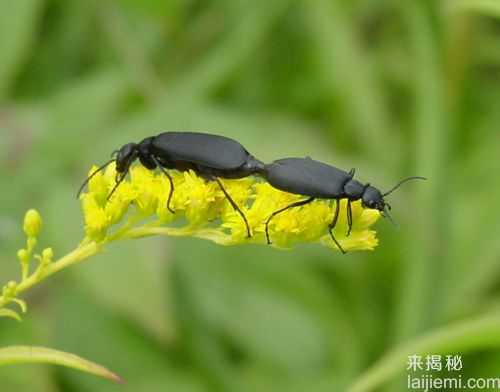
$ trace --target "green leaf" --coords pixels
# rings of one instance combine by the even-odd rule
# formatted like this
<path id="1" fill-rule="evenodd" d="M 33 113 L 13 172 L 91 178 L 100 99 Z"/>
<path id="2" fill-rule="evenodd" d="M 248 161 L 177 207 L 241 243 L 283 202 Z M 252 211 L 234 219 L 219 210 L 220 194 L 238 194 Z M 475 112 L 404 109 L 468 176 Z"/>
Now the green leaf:
<path id="1" fill-rule="evenodd" d="M 0 348 L 0 366 L 15 364 L 38 363 L 49 363 L 68 367 L 95 375 L 101 377 L 117 382 L 122 382 L 121 378 L 107 369 L 99 365 L 79 357 L 73 354 L 42 347 L 30 346 L 11 346 Z"/>
<path id="2" fill-rule="evenodd" d="M 414 104 L 414 122 L 415 134 L 414 149 L 416 158 L 415 171 L 433 178 L 422 187 L 416 187 L 413 191 L 413 203 L 422 207 L 422 214 L 415 215 L 414 230 L 408 243 L 409 252 L 403 265 L 399 299 L 396 317 L 397 328 L 396 339 L 402 341 L 419 333 L 436 324 L 436 319 L 440 316 L 438 311 L 434 312 L 440 304 L 436 298 L 444 297 L 444 292 L 448 289 L 439 274 L 446 274 L 446 268 L 454 269 L 453 261 L 436 251 L 442 247 L 442 239 L 446 234 L 446 207 L 438 195 L 446 191 L 444 187 L 449 176 L 446 163 L 449 158 L 449 146 L 453 139 L 454 134 L 451 130 L 450 119 L 446 109 L 446 86 L 444 82 L 444 73 L 437 41 L 438 37 L 433 28 L 432 16 L 422 2 L 409 2 L 406 7 L 401 4 L 400 11 L 408 26 L 409 44 L 415 66 L 413 74 Z M 440 271 L 436 272 L 435 258 L 440 257 Z M 436 285 L 438 281 L 443 284 Z"/>
<path id="3" fill-rule="evenodd" d="M 306 2 L 305 11 L 313 44 L 314 54 L 317 58 L 323 78 L 329 89 L 341 98 L 356 131 L 356 136 L 368 155 L 374 160 L 383 159 L 390 164 L 397 154 L 393 156 L 381 156 L 380 151 L 389 150 L 396 153 L 397 149 L 392 146 L 396 135 L 387 133 L 391 129 L 389 116 L 380 84 L 373 71 L 372 60 L 367 54 L 367 50 L 363 47 L 348 13 L 339 2 L 321 0 L 310 4 Z"/>
<path id="4" fill-rule="evenodd" d="M 169 320 L 168 303 L 166 296 L 165 282 L 162 277 L 165 264 L 161 254 L 160 241 L 146 241 L 150 245 L 146 249 L 140 242 L 136 241 L 120 245 L 120 249 L 115 249 L 104 256 L 99 256 L 95 263 L 90 263 L 78 273 L 78 281 L 90 290 L 97 298 L 101 298 L 102 303 L 118 310 L 140 324 L 159 339 L 163 340 L 173 335 L 173 321 Z M 130 285 L 130 276 L 134 276 L 135 285 Z M 137 262 L 142 258 L 148 262 Z M 127 259 L 131 261 L 123 264 L 123 260 Z M 111 291 L 109 290 L 110 282 L 113 282 Z"/>
<path id="5" fill-rule="evenodd" d="M 160 340 L 153 338 L 135 322 L 126 317 L 121 311 L 114 311 L 94 295 L 85 290 L 78 289 L 76 284 L 72 289 L 68 286 L 58 288 L 66 295 L 57 296 L 58 303 L 54 315 L 55 325 L 53 332 L 58 345 L 91 358 L 96 358 L 105 363 L 112 363 L 115 370 L 127 377 L 126 386 L 120 386 L 120 390 L 135 391 L 156 391 L 201 392 L 207 391 L 202 375 L 187 362 L 178 362 L 177 347 L 182 348 L 183 343 L 174 339 L 171 346 Z M 97 378 L 85 377 L 81 372 L 67 372 L 65 368 L 61 373 L 70 385 L 75 385 L 79 391 L 108 392 L 117 391 L 116 386 L 109 383 L 102 383 Z M 74 323 L 69 329 L 64 325 L 63 320 L 75 318 L 83 322 Z"/>
<path id="6" fill-rule="evenodd" d="M 452 2 L 450 6 L 451 10 L 464 11 L 474 11 L 489 16 L 500 18 L 500 3 L 496 0 L 461 0 L 463 1 Z"/>
<path id="7" fill-rule="evenodd" d="M 2 60 L 0 63 L 0 98 L 5 96 L 24 59 L 28 53 L 32 42 L 35 37 L 36 22 L 40 14 L 42 0 L 20 0 L 13 2 L 2 2 L 0 6 L 0 52 L 2 55 Z"/>
<path id="8" fill-rule="evenodd" d="M 14 319 L 18 321 L 21 321 L 21 319 L 20 315 L 16 312 L 10 309 L 0 309 L 0 317 L 9 317 Z"/>
<path id="9" fill-rule="evenodd" d="M 211 92 L 231 75 L 236 69 L 253 55 L 258 55 L 259 46 L 268 38 L 272 28 L 278 19 L 287 9 L 291 2 L 287 0 L 276 0 L 272 2 L 260 2 L 259 6 L 246 7 L 246 11 L 239 22 L 234 24 L 232 29 L 221 43 L 204 57 L 193 67 L 176 79 L 169 88 L 169 96 L 178 98 L 179 96 L 190 97 L 202 97 Z"/>
<path id="10" fill-rule="evenodd" d="M 500 314 L 496 313 L 471 320 L 463 321 L 437 330 L 394 349 L 383 357 L 356 380 L 348 392 L 360 392 L 377 390 L 385 382 L 405 370 L 408 355 L 416 355 L 455 353 L 463 353 L 481 349 L 500 346 Z"/>

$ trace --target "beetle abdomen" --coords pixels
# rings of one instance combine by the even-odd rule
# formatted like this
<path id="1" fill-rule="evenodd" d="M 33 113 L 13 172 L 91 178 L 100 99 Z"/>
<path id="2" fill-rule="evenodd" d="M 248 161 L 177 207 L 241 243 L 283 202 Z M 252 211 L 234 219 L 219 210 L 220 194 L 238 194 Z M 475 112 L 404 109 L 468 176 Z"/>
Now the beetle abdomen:
<path id="1" fill-rule="evenodd" d="M 249 155 L 242 145 L 234 140 L 223 136 L 192 132 L 165 132 L 155 137 L 151 145 L 152 153 L 169 161 L 181 161 L 188 162 L 216 169 L 227 170 L 237 169 L 242 166 L 246 162 Z"/>
<path id="2" fill-rule="evenodd" d="M 315 161 L 309 158 L 285 158 L 274 162 L 266 167 L 264 175 L 267 181 L 274 187 L 287 192 L 319 198 L 340 198 L 344 196 L 344 184 L 352 177 L 346 172 L 321 162 Z"/>

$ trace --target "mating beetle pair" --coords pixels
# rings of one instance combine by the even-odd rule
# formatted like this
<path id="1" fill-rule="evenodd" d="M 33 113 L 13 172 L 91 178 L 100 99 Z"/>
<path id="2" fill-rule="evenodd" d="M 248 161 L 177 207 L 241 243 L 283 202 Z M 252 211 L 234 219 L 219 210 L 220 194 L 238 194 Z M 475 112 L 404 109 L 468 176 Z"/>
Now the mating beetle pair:
<path id="1" fill-rule="evenodd" d="M 329 227 L 330 236 L 340 250 L 346 253 L 333 234 L 339 215 L 339 199 L 348 199 L 347 210 L 348 236 L 353 228 L 351 201 L 361 200 L 364 207 L 381 211 L 383 215 L 389 217 L 390 205 L 383 199 L 404 182 L 414 179 L 425 179 L 421 177 L 410 177 L 401 181 L 388 192 L 383 193 L 369 184 L 363 184 L 354 179 L 355 169 L 346 172 L 330 165 L 307 158 L 288 158 L 277 160 L 269 164 L 265 164 L 253 156 L 237 141 L 221 136 L 203 133 L 189 132 L 166 132 L 153 137 L 149 137 L 138 143 L 128 143 L 113 153 L 114 158 L 107 162 L 90 175 L 80 188 L 78 195 L 91 178 L 111 163 L 115 161 L 117 174 L 116 183 L 109 195 L 108 200 L 126 176 L 133 162 L 138 159 L 144 167 L 150 170 L 158 168 L 166 175 L 170 183 L 170 188 L 167 207 L 172 213 L 171 202 L 174 190 L 174 183 L 167 169 L 175 169 L 181 171 L 192 170 L 207 180 L 216 182 L 233 208 L 242 218 L 245 224 L 248 237 L 251 237 L 250 227 L 244 214 L 222 185 L 219 178 L 236 179 L 254 175 L 259 175 L 275 188 L 291 193 L 308 196 L 308 198 L 291 204 L 272 213 L 267 220 L 265 229 L 267 242 L 271 244 L 268 227 L 271 221 L 275 216 L 291 208 L 306 205 L 316 199 L 336 200 L 336 209 Z"/>

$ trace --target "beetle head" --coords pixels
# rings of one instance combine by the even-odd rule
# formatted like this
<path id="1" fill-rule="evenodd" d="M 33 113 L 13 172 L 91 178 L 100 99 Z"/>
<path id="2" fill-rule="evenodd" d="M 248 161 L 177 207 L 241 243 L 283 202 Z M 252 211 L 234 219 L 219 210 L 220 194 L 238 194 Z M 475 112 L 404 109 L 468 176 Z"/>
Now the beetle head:
<path id="1" fill-rule="evenodd" d="M 398 188 L 404 183 L 411 180 L 427 180 L 423 177 L 415 176 L 403 179 L 387 192 L 381 193 L 377 188 L 373 187 L 368 184 L 366 185 L 362 195 L 362 203 L 364 207 L 371 209 L 376 209 L 382 213 L 382 216 L 387 217 L 390 221 L 394 223 L 388 211 L 391 210 L 391 206 L 383 199 L 388 195 Z"/>
<path id="2" fill-rule="evenodd" d="M 111 163 L 115 162 L 116 166 L 116 183 L 112 190 L 108 196 L 108 200 L 110 198 L 120 184 L 125 178 L 131 165 L 140 155 L 139 145 L 135 143 L 128 143 L 112 153 L 112 159 L 107 162 L 97 169 L 84 181 L 79 190 L 77 194 L 78 198 L 85 187 L 94 176 L 105 169 Z"/>
<path id="3" fill-rule="evenodd" d="M 367 184 L 363 193 L 362 198 L 362 205 L 367 208 L 371 209 L 375 209 L 381 212 L 382 217 L 387 217 L 396 227 L 396 225 L 388 211 L 391 210 L 390 204 L 385 201 L 384 198 L 386 194 L 383 194 L 376 188 Z"/>
<path id="4" fill-rule="evenodd" d="M 367 208 L 372 209 L 376 209 L 383 212 L 385 210 L 386 204 L 384 200 L 384 197 L 380 191 L 376 188 L 372 186 L 368 185 L 364 190 L 362 197 L 362 205 Z"/>
<path id="5" fill-rule="evenodd" d="M 116 167 L 116 174 L 115 185 L 112 189 L 107 198 L 108 201 L 116 190 L 126 177 L 129 169 L 131 165 L 139 156 L 139 149 L 137 143 L 128 143 L 123 146 L 118 150 L 113 153 L 112 156 L 116 155 L 116 158 L 112 160 L 115 161 Z"/>
<path id="6" fill-rule="evenodd" d="M 116 153 L 116 170 L 118 173 L 125 174 L 132 163 L 137 159 L 139 154 L 138 147 L 137 143 L 128 143 L 121 147 Z"/>

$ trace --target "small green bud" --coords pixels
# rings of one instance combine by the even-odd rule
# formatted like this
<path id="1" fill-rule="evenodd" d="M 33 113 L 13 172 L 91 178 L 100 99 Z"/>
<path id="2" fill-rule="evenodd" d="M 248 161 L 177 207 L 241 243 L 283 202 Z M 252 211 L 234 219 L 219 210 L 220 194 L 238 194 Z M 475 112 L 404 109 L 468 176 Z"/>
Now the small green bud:
<path id="1" fill-rule="evenodd" d="M 49 264 L 52 260 L 54 256 L 54 254 L 52 248 L 47 248 L 43 250 L 42 255 L 42 263 L 47 264 Z"/>
<path id="2" fill-rule="evenodd" d="M 3 289 L 3 293 L 4 297 L 11 298 L 15 297 L 17 289 L 17 282 L 13 281 L 9 281 L 4 287 Z"/>
<path id="3" fill-rule="evenodd" d="M 25 234 L 29 237 L 37 237 L 40 232 L 42 225 L 42 219 L 39 213 L 34 209 L 29 209 L 25 215 L 23 227 Z"/>
<path id="4" fill-rule="evenodd" d="M 17 252 L 17 256 L 19 260 L 21 263 L 25 263 L 29 261 L 29 254 L 27 250 L 25 249 L 21 249 Z"/>

